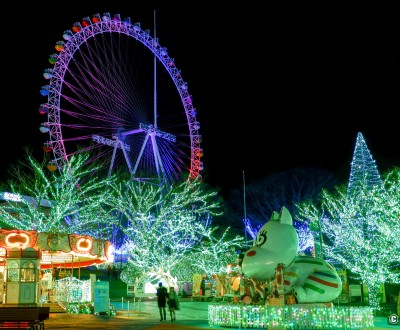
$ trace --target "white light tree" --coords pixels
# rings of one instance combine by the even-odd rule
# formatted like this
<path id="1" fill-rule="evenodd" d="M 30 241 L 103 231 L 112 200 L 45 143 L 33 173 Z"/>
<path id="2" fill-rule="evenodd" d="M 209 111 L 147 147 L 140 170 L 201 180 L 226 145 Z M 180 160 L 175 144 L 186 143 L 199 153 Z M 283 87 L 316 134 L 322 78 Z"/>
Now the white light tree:
<path id="1" fill-rule="evenodd" d="M 110 185 L 114 196 L 107 201 L 109 210 L 117 216 L 122 216 L 121 229 L 126 236 L 126 248 L 128 256 L 128 266 L 122 277 L 126 278 L 157 270 L 176 272 L 184 265 L 187 270 L 189 265 L 203 264 L 204 259 L 209 259 L 211 267 L 210 254 L 213 261 L 219 260 L 218 266 L 227 259 L 217 259 L 224 254 L 229 252 L 237 240 L 231 241 L 231 244 L 223 243 L 213 235 L 215 231 L 210 225 L 210 217 L 221 215 L 221 203 L 216 191 L 209 189 L 205 189 L 205 185 L 197 181 L 192 182 L 184 181 L 170 187 L 150 185 L 144 182 L 129 180 L 124 180 Z M 206 256 L 199 253 L 202 247 L 212 252 Z M 189 276 L 182 274 L 173 274 L 181 278 Z"/>
<path id="2" fill-rule="evenodd" d="M 320 222 L 323 238 L 323 256 L 335 265 L 342 266 L 358 276 L 368 289 L 369 304 L 373 307 L 379 308 L 380 304 L 378 296 L 380 285 L 388 281 L 396 283 L 400 282 L 400 275 L 394 271 L 393 263 L 399 263 L 399 237 L 395 238 L 391 235 L 387 235 L 384 229 L 393 228 L 398 224 L 398 219 L 387 218 L 387 212 L 384 208 L 386 204 L 385 195 L 375 190 L 370 191 L 362 190 L 359 195 L 360 200 L 369 199 L 368 207 L 364 207 L 359 203 L 354 203 L 347 198 L 346 186 L 336 187 L 336 192 L 322 191 L 323 201 L 321 206 L 317 207 L 312 204 L 303 203 L 299 208 L 301 216 L 314 222 Z"/>
<path id="3" fill-rule="evenodd" d="M 192 273 L 205 274 L 209 277 L 216 274 L 223 274 L 227 272 L 228 266 L 230 264 L 234 264 L 238 262 L 239 253 L 245 242 L 243 236 L 232 236 L 229 226 L 221 233 L 217 233 L 217 228 L 213 228 L 205 233 L 202 238 L 200 244 L 195 245 L 189 254 L 185 255 L 182 261 L 175 269 L 176 272 L 182 275 L 185 280 L 192 280 Z M 187 267 L 187 269 L 182 269 Z"/>
<path id="4" fill-rule="evenodd" d="M 0 205 L 0 225 L 11 229 L 30 230 L 62 234 L 72 234 L 89 235 L 95 238 L 110 240 L 116 227 L 120 228 L 127 237 L 129 252 L 129 264 L 127 269 L 131 271 L 131 275 L 159 269 L 173 270 L 189 280 L 188 269 L 199 270 L 207 268 L 212 271 L 221 269 L 225 262 L 231 262 L 236 259 L 235 247 L 242 242 L 240 237 L 231 237 L 228 227 L 219 237 L 217 227 L 211 228 L 211 217 L 221 215 L 221 201 L 215 191 L 205 189 L 205 185 L 197 181 L 193 182 L 183 181 L 178 185 L 170 187 L 150 185 L 142 182 L 120 179 L 101 175 L 94 164 L 87 165 L 88 153 L 80 153 L 70 159 L 64 167 L 51 172 L 48 168 L 46 156 L 41 163 L 36 160 L 30 151 L 26 148 L 26 157 L 12 168 L 10 174 L 12 178 L 6 187 L 19 202 L 9 201 Z"/>
<path id="5" fill-rule="evenodd" d="M 363 135 L 359 132 L 357 135 L 355 147 L 353 154 L 353 159 L 352 159 L 350 175 L 347 191 L 347 195 L 350 197 L 357 196 L 360 190 L 376 188 L 383 189 L 383 183 L 378 170 L 375 162 L 367 146 Z"/>
<path id="6" fill-rule="evenodd" d="M 373 307 L 379 309 L 380 303 L 378 295 L 381 284 L 387 282 L 400 283 L 400 275 L 398 268 L 400 261 L 400 239 L 399 226 L 400 202 L 399 173 L 396 169 L 386 175 L 385 180 L 382 181 L 363 138 L 359 132 L 357 139 L 352 165 L 349 185 L 337 186 L 333 192 L 323 189 L 321 193 L 321 203 L 308 201 L 298 204 L 299 216 L 312 222 L 314 228 L 319 228 L 323 237 L 323 256 L 334 264 L 350 270 L 359 277 L 368 289 L 369 304 Z"/>
<path id="7" fill-rule="evenodd" d="M 380 199 L 382 204 L 380 206 L 381 211 L 384 215 L 384 218 L 388 220 L 385 222 L 382 221 L 377 229 L 384 235 L 386 236 L 388 241 L 393 245 L 393 249 L 395 253 L 392 257 L 391 263 L 394 269 L 397 269 L 397 272 L 400 273 L 400 167 L 395 167 L 388 171 L 385 175 L 383 182 L 385 188 L 384 195 L 384 199 Z"/>
<path id="8" fill-rule="evenodd" d="M 26 157 L 10 169 L 11 178 L 8 183 L 9 190 L 17 198 L 17 202 L 10 202 L 0 205 L 0 222 L 11 229 L 30 230 L 62 234 L 72 234 L 89 235 L 95 238 L 106 239 L 110 234 L 111 226 L 110 217 L 101 206 L 103 201 L 106 197 L 108 184 L 112 181 L 112 177 L 106 178 L 100 178 L 96 176 L 97 169 L 95 165 L 87 166 L 88 154 L 80 154 L 71 158 L 69 162 L 61 169 L 50 172 L 46 166 L 47 162 L 46 156 L 41 162 L 35 158 L 30 150 L 25 148 Z"/>

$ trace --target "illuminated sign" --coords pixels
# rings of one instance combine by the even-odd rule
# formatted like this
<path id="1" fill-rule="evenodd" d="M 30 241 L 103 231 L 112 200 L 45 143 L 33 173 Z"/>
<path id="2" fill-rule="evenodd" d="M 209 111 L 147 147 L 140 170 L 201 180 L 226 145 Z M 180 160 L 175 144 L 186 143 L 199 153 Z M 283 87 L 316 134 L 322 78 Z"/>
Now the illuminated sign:
<path id="1" fill-rule="evenodd" d="M 19 195 L 7 192 L 4 192 L 3 194 L 3 198 L 6 200 L 17 202 L 21 202 L 22 199 L 21 198 Z"/>

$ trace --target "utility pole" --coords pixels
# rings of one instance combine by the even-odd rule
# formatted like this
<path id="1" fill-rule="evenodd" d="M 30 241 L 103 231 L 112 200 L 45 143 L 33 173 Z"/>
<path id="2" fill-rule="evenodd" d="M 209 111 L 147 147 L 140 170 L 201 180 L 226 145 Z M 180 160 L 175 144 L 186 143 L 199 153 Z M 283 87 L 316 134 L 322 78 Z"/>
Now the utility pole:
<path id="1" fill-rule="evenodd" d="M 245 235 L 245 242 L 247 248 L 247 221 L 246 204 L 246 194 L 245 177 L 245 172 L 243 169 L 243 197 L 244 213 Z"/>

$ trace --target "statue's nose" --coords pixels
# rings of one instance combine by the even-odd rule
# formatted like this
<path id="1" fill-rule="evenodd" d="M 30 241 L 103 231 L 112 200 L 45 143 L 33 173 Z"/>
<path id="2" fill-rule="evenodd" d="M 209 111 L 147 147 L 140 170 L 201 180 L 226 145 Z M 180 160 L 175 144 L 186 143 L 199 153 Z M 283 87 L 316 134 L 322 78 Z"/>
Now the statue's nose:
<path id="1" fill-rule="evenodd" d="M 256 251 L 254 250 L 249 251 L 246 255 L 247 257 L 251 257 L 256 255 Z"/>

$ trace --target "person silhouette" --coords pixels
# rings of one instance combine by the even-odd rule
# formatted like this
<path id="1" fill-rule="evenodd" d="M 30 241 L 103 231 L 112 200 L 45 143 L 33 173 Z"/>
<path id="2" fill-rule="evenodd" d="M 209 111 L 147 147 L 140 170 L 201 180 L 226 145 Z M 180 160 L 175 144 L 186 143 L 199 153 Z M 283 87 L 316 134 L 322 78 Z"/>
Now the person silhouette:
<path id="1" fill-rule="evenodd" d="M 201 290 L 200 289 L 200 294 L 201 296 L 205 296 L 205 291 L 206 287 L 205 276 L 203 276 L 201 280 L 200 288 Z"/>
<path id="2" fill-rule="evenodd" d="M 167 302 L 169 309 L 171 320 L 171 321 L 175 321 L 176 319 L 176 315 L 175 311 L 180 309 L 180 305 L 178 296 L 174 288 L 175 287 L 169 287 L 168 298 L 168 302 Z"/>
<path id="3" fill-rule="evenodd" d="M 157 300 L 160 316 L 160 321 L 166 320 L 166 304 L 167 300 L 168 292 L 167 288 L 163 286 L 162 282 L 159 282 L 159 287 L 158 287 L 156 292 Z"/>

